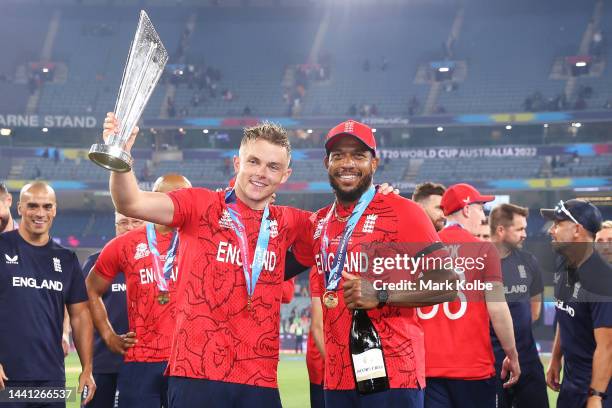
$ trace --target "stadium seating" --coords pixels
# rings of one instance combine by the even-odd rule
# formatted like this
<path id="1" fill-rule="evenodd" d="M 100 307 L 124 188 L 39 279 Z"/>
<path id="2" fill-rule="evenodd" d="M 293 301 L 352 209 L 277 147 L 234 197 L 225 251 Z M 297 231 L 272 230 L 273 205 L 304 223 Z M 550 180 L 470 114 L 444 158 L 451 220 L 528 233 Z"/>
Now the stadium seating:
<path id="1" fill-rule="evenodd" d="M 288 108 L 283 98 L 283 83 L 286 68 L 307 62 L 323 13 L 321 9 L 283 8 L 226 8 L 150 7 L 148 11 L 170 54 L 174 57 L 189 18 L 195 15 L 195 27 L 181 61 L 202 66 L 211 66 L 222 71 L 215 99 L 203 92 L 199 106 L 193 106 L 191 100 L 198 87 L 178 86 L 174 100 L 177 111 L 186 108 L 188 116 L 240 116 L 247 105 L 255 115 L 286 116 Z M 374 14 L 368 7 L 333 8 L 317 52 L 331 56 L 330 79 L 310 82 L 302 103 L 302 115 L 345 115 L 351 105 L 375 104 L 381 115 L 407 115 L 409 99 L 415 95 L 423 107 L 431 85 L 414 82 L 418 66 L 443 58 L 442 45 L 447 39 L 458 8 L 437 2 L 404 7 L 380 6 Z M 594 0 L 577 3 L 569 0 L 537 2 L 522 0 L 500 5 L 482 0 L 467 3 L 465 19 L 453 48 L 453 59 L 467 62 L 467 77 L 456 90 L 440 94 L 436 104 L 451 113 L 469 113 L 521 111 L 526 96 L 539 90 L 545 98 L 553 98 L 565 90 L 565 81 L 549 79 L 555 57 L 575 54 L 592 13 Z M 52 51 L 52 61 L 66 62 L 68 69 L 66 82 L 44 84 L 37 111 L 44 114 L 92 114 L 98 116 L 113 108 L 129 44 L 134 32 L 138 9 L 132 6 L 121 7 L 121 13 L 105 7 L 44 7 L 37 9 L 13 6 L 14 10 L 0 17 L 0 45 L 13 57 L 0 62 L 0 73 L 12 75 L 19 64 L 38 59 L 49 22 L 42 17 L 55 10 L 60 10 L 59 27 Z M 611 52 L 603 52 L 607 67 L 601 78 L 579 78 L 576 84 L 593 87 L 594 93 L 588 108 L 600 108 L 612 95 Z M 0 98 L 0 111 L 23 111 L 27 100 L 27 85 L 0 82 L 0 92 L 10 92 L 11 99 Z M 145 112 L 146 117 L 159 117 L 166 94 L 166 86 L 163 82 L 156 90 Z M 88 28 L 104 24 L 111 30 L 104 35 L 93 35 Z M 612 23 L 612 12 L 607 7 L 602 18 L 602 28 Z M 224 100 L 220 95 L 225 88 L 234 94 L 233 101 Z M 367 73 L 362 67 L 367 58 L 372 68 Z M 384 57 L 389 63 L 384 71 L 379 68 Z M 6 41 L 16 36 L 19 41 Z"/>

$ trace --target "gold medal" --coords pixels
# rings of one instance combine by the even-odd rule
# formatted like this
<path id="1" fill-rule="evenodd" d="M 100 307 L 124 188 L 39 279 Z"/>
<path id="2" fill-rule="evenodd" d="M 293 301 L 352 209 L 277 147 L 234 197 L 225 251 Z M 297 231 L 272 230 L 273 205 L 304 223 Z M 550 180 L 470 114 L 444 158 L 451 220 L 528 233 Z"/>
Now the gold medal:
<path id="1" fill-rule="evenodd" d="M 324 295 L 323 296 L 323 301 L 324 305 L 328 308 L 334 308 L 338 306 L 338 296 L 336 292 L 334 291 L 326 291 Z"/>
<path id="2" fill-rule="evenodd" d="M 157 297 L 157 300 L 158 304 L 163 305 L 167 304 L 170 300 L 169 293 L 165 291 L 160 291 Z"/>

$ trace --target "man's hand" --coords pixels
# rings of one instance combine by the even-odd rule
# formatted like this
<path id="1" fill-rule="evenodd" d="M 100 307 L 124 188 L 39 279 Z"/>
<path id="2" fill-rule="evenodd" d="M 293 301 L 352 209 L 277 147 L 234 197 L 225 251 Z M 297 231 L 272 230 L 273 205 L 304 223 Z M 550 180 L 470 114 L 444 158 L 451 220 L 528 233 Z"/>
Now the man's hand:
<path id="1" fill-rule="evenodd" d="M 5 381 L 9 380 L 4 371 L 2 364 L 0 364 L 0 391 L 5 389 L 5 386 L 4 381 Z"/>
<path id="2" fill-rule="evenodd" d="M 108 112 L 104 121 L 103 128 L 103 138 L 105 143 L 108 143 L 110 136 L 118 133 L 119 131 L 120 124 L 113 112 Z M 130 136 L 127 141 L 124 149 L 128 152 L 130 152 L 133 145 L 136 137 L 140 129 L 136 126 L 132 131 Z"/>
<path id="3" fill-rule="evenodd" d="M 585 408 L 602 408 L 603 405 L 601 397 L 597 396 L 592 396 L 587 399 L 587 402 Z"/>
<path id="4" fill-rule="evenodd" d="M 68 354 L 70 350 L 70 345 L 69 336 L 68 334 L 64 334 L 62 337 L 62 346 L 64 354 L 64 356 L 65 358 Z"/>
<path id="5" fill-rule="evenodd" d="M 127 333 L 122 335 L 120 335 L 113 333 L 104 340 L 107 346 L 112 352 L 123 355 L 129 350 L 127 349 L 134 347 L 138 341 L 136 338 L 136 333 L 132 332 Z"/>
<path id="6" fill-rule="evenodd" d="M 387 195 L 392 193 L 398 195 L 400 194 L 400 191 L 389 184 L 387 183 L 382 183 L 379 187 L 379 192 L 384 195 Z"/>
<path id="7" fill-rule="evenodd" d="M 96 390 L 96 385 L 91 371 L 83 371 L 79 376 L 79 382 L 78 393 L 81 395 L 86 388 L 86 393 L 84 396 L 85 398 L 82 405 L 86 405 L 92 400 Z"/>
<path id="8" fill-rule="evenodd" d="M 561 364 L 561 360 L 553 357 L 550 361 L 546 374 L 546 382 L 549 388 L 550 388 L 554 391 L 559 392 L 560 388 L 560 380 Z"/>
<path id="9" fill-rule="evenodd" d="M 345 279 L 343 286 L 343 295 L 346 306 L 350 309 L 366 309 L 366 310 L 375 308 L 379 304 L 376 291 L 370 282 L 354 275 L 344 272 L 341 274 Z"/>
<path id="10" fill-rule="evenodd" d="M 517 355 L 511 359 L 509 357 L 505 357 L 502 365 L 501 376 L 503 381 L 510 373 L 510 378 L 503 384 L 503 388 L 508 388 L 513 386 L 517 383 L 521 373 L 518 357 Z"/>

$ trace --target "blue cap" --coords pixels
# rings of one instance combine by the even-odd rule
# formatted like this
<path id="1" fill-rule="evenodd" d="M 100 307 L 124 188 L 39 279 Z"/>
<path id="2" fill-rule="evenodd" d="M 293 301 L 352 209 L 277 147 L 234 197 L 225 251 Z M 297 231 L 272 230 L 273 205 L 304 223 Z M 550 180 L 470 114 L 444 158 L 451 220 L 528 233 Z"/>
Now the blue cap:
<path id="1" fill-rule="evenodd" d="M 554 209 L 541 209 L 540 212 L 543 217 L 550 220 L 564 221 L 565 220 L 576 222 L 595 235 L 600 230 L 603 220 L 602 214 L 596 206 L 589 202 L 577 199 L 572 199 L 564 202 L 560 201 Z"/>

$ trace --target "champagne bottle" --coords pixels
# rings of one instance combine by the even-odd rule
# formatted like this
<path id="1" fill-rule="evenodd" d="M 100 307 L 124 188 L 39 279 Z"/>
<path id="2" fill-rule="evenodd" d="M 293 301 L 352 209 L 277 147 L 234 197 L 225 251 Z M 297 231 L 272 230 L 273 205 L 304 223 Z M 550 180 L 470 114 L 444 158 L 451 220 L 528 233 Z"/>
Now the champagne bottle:
<path id="1" fill-rule="evenodd" d="M 382 346 L 380 337 L 370 318 L 365 310 L 357 309 L 353 311 L 353 316 L 349 339 L 350 351 L 352 358 L 353 371 L 357 390 L 360 394 L 368 394 L 388 390 L 389 384 Z"/>

